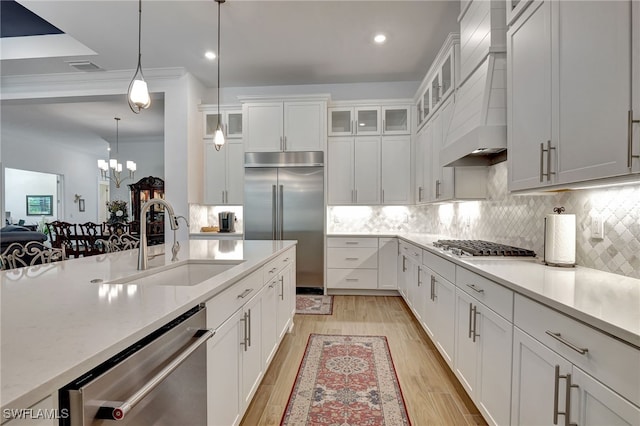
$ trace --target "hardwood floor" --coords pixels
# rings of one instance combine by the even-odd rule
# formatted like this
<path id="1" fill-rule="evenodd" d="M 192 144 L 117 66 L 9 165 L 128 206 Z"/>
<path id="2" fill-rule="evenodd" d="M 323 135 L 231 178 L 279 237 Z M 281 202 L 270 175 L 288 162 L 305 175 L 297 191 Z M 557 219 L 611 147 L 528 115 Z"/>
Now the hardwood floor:
<path id="1" fill-rule="evenodd" d="M 433 425 L 486 425 L 486 423 L 438 352 L 408 309 L 401 297 L 373 296 L 334 296 L 333 315 L 295 315 L 293 332 L 286 335 L 251 404 L 241 424 L 245 426 L 266 425 L 279 425 L 289 397 L 310 333 L 332 334 L 383 335 L 387 337 L 391 353 L 405 400 L 410 420 L 414 426 Z"/>

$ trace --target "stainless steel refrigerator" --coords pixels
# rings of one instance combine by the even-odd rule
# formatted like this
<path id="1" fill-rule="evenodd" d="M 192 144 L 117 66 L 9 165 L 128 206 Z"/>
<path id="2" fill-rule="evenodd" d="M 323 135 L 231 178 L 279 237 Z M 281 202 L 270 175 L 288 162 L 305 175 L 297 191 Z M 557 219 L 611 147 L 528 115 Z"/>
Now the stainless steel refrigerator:
<path id="1" fill-rule="evenodd" d="M 245 153 L 244 233 L 247 240 L 298 240 L 296 255 L 297 263 L 296 282 L 297 288 L 323 289 L 324 285 L 323 271 L 324 265 L 324 189 L 323 152 L 263 152 L 259 153 Z"/>

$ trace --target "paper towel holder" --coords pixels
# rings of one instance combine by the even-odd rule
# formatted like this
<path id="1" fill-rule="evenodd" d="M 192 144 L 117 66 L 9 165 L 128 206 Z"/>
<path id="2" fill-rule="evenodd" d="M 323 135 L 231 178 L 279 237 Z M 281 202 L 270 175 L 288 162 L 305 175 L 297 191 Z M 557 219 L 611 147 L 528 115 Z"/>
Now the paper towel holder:
<path id="1" fill-rule="evenodd" d="M 547 238 L 547 219 L 545 216 L 544 221 L 543 249 L 544 247 L 543 254 L 543 262 L 545 265 L 557 267 L 564 267 L 569 268 L 577 266 L 575 263 L 556 263 L 547 261 L 547 246 L 546 242 Z M 563 206 L 553 208 L 554 213 L 561 214 L 566 211 Z"/>

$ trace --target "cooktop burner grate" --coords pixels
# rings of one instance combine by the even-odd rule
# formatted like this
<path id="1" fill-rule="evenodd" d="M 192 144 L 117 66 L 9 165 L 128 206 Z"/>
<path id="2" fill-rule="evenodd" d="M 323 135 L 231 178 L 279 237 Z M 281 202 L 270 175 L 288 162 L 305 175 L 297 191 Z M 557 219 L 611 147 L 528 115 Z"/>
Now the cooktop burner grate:
<path id="1" fill-rule="evenodd" d="M 449 250 L 456 254 L 476 256 L 505 256 L 528 257 L 535 257 L 535 252 L 531 250 L 492 242 L 481 240 L 437 240 L 433 245 L 444 250 Z"/>

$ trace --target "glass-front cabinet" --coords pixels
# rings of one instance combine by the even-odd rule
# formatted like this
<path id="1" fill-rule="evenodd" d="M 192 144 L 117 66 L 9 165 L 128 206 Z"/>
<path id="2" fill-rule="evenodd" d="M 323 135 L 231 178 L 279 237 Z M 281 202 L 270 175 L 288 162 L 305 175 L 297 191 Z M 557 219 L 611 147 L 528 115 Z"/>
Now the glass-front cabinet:
<path id="1" fill-rule="evenodd" d="M 371 135 L 380 135 L 380 106 L 371 107 L 367 106 L 365 107 L 329 107 L 328 112 L 329 121 L 328 136 L 334 136 Z"/>
<path id="2" fill-rule="evenodd" d="M 409 134 L 411 130 L 410 119 L 410 106 L 407 105 L 403 106 L 390 106 L 382 107 L 382 117 L 383 122 L 382 127 L 384 135 L 392 135 Z"/>
<path id="3" fill-rule="evenodd" d="M 380 135 L 380 107 L 355 107 L 356 119 L 356 128 L 355 133 L 359 135 Z"/>
<path id="4" fill-rule="evenodd" d="M 233 139 L 234 138 L 242 138 L 242 109 L 232 110 L 222 110 L 222 107 L 220 113 L 216 112 L 204 112 L 204 139 L 213 139 L 219 121 L 221 124 L 225 137 Z"/>

